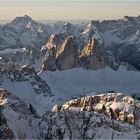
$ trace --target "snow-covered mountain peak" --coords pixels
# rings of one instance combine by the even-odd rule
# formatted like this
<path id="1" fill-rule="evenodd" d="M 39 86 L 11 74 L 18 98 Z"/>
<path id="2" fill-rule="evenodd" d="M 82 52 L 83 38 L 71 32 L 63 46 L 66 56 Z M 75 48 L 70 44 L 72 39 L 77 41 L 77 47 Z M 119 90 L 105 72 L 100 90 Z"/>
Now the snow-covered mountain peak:
<path id="1" fill-rule="evenodd" d="M 38 32 L 42 32 L 47 29 L 44 28 L 46 28 L 45 25 L 42 24 L 37 22 L 27 15 L 25 15 L 21 17 L 16 17 L 13 21 L 5 25 L 9 25 L 8 26 L 13 28 L 17 30 L 18 31 L 23 29 L 26 30 L 27 29 Z"/>
<path id="2" fill-rule="evenodd" d="M 30 16 L 27 15 L 22 16 L 27 19 L 33 20 L 32 19 Z"/>
<path id="3" fill-rule="evenodd" d="M 118 33 L 116 35 L 123 40 L 129 37 L 133 34 L 135 34 L 138 29 L 140 29 L 140 19 L 139 21 L 138 17 L 133 17 L 125 16 L 125 17 L 117 22 L 119 23 L 116 29 L 116 33 Z"/>
<path id="4" fill-rule="evenodd" d="M 16 17 L 11 23 L 15 24 L 13 25 L 18 25 L 26 27 L 27 24 L 30 23 L 36 23 L 32 18 L 26 15 L 22 16 L 24 17 Z"/>

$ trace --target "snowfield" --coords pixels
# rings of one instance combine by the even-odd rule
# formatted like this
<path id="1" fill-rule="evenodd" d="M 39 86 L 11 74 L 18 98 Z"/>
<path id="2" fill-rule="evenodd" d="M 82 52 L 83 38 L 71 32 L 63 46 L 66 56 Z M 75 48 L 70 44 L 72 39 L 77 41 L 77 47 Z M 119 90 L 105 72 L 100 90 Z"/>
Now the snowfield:
<path id="1" fill-rule="evenodd" d="M 119 69 L 120 70 L 115 71 L 108 67 L 104 69 L 96 70 L 98 71 L 92 70 L 85 70 L 81 68 L 77 68 L 63 71 L 49 72 L 50 71 L 44 72 L 41 75 L 41 77 L 45 80 L 47 80 L 48 84 L 52 90 L 53 93 L 57 96 L 61 97 L 62 94 L 64 98 L 65 97 L 75 97 L 81 95 L 90 94 L 91 92 L 95 92 L 99 93 L 100 92 L 104 92 L 108 91 L 113 90 L 117 92 L 128 93 L 140 93 L 140 76 L 139 72 L 134 71 L 130 71 L 126 70 L 122 65 Z"/>

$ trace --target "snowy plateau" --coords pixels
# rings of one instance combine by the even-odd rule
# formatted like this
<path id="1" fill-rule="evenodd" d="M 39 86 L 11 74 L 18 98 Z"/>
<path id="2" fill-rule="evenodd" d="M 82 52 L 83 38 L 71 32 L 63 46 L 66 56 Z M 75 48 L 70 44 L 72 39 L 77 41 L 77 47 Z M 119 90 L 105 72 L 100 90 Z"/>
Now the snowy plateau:
<path id="1" fill-rule="evenodd" d="M 125 16 L 124 18 L 116 20 L 92 21 L 88 23 L 84 22 L 78 23 L 60 22 L 41 24 L 26 15 L 22 17 L 17 17 L 12 21 L 4 25 L 0 25 L 0 139 L 140 139 L 140 16 L 136 17 Z"/>

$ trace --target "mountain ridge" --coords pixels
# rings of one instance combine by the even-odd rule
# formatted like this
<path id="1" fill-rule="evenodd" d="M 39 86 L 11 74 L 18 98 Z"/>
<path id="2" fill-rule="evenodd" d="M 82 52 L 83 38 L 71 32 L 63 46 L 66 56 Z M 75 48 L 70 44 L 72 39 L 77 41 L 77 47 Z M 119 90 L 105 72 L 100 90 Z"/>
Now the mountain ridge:
<path id="1" fill-rule="evenodd" d="M 56 104 L 52 109 L 52 111 L 47 112 L 42 116 L 38 117 L 32 106 L 26 104 L 21 100 L 4 89 L 0 89 L 0 104 L 1 114 L 0 118 L 1 122 L 0 131 L 0 138 L 18 139 L 16 138 L 25 139 L 33 138 L 36 139 L 68 139 L 83 138 L 81 139 L 94 138 L 99 139 L 106 138 L 110 138 L 114 139 L 119 138 L 132 138 L 139 139 L 140 135 L 139 130 L 139 110 L 140 105 L 138 101 L 129 96 L 124 95 L 120 93 L 110 93 L 101 95 L 93 96 L 88 96 L 78 99 L 72 100 L 64 104 L 59 108 Z M 119 120 L 116 120 L 111 117 L 119 117 Z M 21 109 L 21 105 L 25 109 L 23 110 Z M 107 105 L 111 104 L 110 109 Z M 9 102 L 5 102 L 6 99 Z M 127 120 L 125 116 L 125 115 L 127 115 Z M 124 104 L 122 107 L 121 103 Z M 119 109 L 123 108 L 123 110 Z"/>

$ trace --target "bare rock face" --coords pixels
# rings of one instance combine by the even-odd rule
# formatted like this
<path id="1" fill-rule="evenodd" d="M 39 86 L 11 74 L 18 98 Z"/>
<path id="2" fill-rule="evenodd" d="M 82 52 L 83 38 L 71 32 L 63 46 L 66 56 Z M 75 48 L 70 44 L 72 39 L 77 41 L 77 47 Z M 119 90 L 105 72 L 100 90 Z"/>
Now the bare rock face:
<path id="1" fill-rule="evenodd" d="M 54 71 L 58 68 L 56 68 L 56 64 L 55 60 L 56 62 L 55 57 L 47 55 L 49 56 L 45 57 L 45 60 L 43 60 L 43 64 L 41 66 L 41 70 L 44 70 L 42 71 L 46 70 L 50 71 Z"/>
<path id="2" fill-rule="evenodd" d="M 65 34 L 55 33 L 51 35 L 46 44 L 47 45 L 43 45 L 41 50 L 44 55 L 45 52 L 45 57 L 43 61 L 43 63 L 41 67 L 42 70 L 45 71 L 43 70 L 55 71 L 57 69 L 56 64 L 56 57 L 55 59 L 57 48 L 58 48 L 60 47 L 65 38 Z"/>
<path id="3" fill-rule="evenodd" d="M 61 46 L 61 47 L 58 48 L 56 54 L 56 64 L 58 69 L 60 70 L 64 70 L 76 67 L 78 64 L 78 47 L 76 42 L 73 37 L 74 36 L 71 36 L 67 37 Z"/>
<path id="4" fill-rule="evenodd" d="M 56 69 L 63 70 L 64 70 L 76 67 L 78 63 L 78 47 L 75 40 L 72 36 L 70 36 L 66 38 L 64 34 L 58 34 L 56 33 L 50 37 L 45 47 L 46 49 L 47 47 L 47 53 L 46 51 L 45 59 L 43 61 L 43 65 L 42 63 L 41 69 L 44 70 L 55 71 Z M 65 41 L 64 39 L 65 37 Z"/>
<path id="5" fill-rule="evenodd" d="M 101 44 L 94 38 L 90 38 L 89 42 L 87 44 L 83 49 L 79 57 L 83 67 L 85 67 L 87 69 L 92 69 L 96 70 L 98 69 L 105 68 L 106 64 L 105 63 L 104 54 L 103 56 L 104 52 L 103 44 Z"/>

